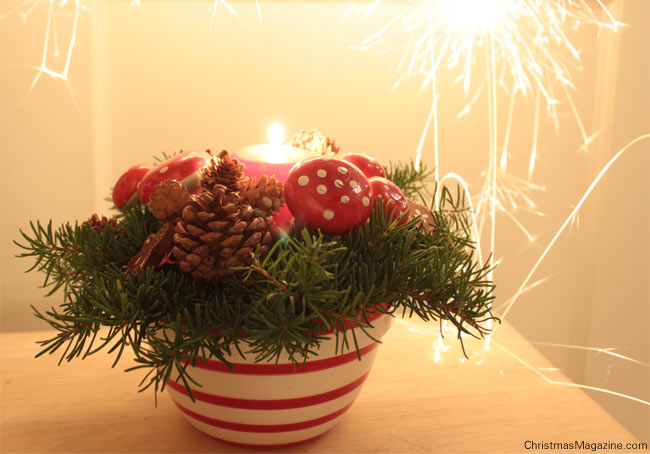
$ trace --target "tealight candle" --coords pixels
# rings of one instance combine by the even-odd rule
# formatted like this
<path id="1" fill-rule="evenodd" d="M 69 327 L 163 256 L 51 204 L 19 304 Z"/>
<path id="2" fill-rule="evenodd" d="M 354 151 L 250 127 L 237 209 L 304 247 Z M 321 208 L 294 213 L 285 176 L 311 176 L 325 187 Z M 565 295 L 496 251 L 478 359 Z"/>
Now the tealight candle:
<path id="1" fill-rule="evenodd" d="M 263 175 L 274 176 L 284 184 L 291 169 L 296 163 L 313 155 L 302 149 L 284 145 L 284 130 L 280 124 L 276 123 L 270 126 L 268 134 L 269 144 L 261 144 L 243 147 L 234 153 L 235 157 L 246 166 L 245 175 L 252 178 Z M 291 221 L 293 217 L 287 207 L 283 206 L 274 218 L 276 226 L 281 227 L 285 227 L 287 223 Z"/>

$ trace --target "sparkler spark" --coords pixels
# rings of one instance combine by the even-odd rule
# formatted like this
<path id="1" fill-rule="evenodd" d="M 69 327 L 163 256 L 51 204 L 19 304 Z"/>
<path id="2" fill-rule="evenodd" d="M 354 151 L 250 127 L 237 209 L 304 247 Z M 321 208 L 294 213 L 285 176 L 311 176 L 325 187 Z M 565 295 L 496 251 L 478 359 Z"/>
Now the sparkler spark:
<path id="1" fill-rule="evenodd" d="M 481 96 L 487 96 L 488 144 L 487 168 L 481 190 L 472 209 L 473 235 L 479 252 L 485 249 L 481 244 L 485 225 L 489 226 L 489 247 L 490 263 L 494 265 L 497 213 L 502 214 L 520 230 L 532 244 L 536 238 L 515 215 L 520 210 L 542 216 L 533 199 L 532 191 L 545 190 L 544 186 L 532 182 L 539 157 L 540 123 L 544 113 L 550 117 L 557 133 L 559 126 L 558 107 L 562 102 L 568 106 L 582 139 L 582 150 L 587 150 L 599 132 L 588 134 L 572 96 L 573 83 L 571 74 L 582 69 L 579 51 L 569 38 L 566 31 L 587 25 L 600 30 L 616 31 L 622 24 L 616 21 L 601 1 L 571 0 L 411 0 L 380 30 L 363 41 L 358 49 L 377 49 L 388 46 L 391 41 L 405 42 L 394 88 L 410 78 L 423 77 L 421 89 L 430 88 L 432 103 L 416 149 L 416 168 L 422 159 L 425 140 L 432 133 L 435 176 L 436 184 L 443 184 L 447 180 L 457 180 L 470 201 L 468 186 L 460 175 L 451 172 L 441 179 L 439 171 L 439 153 L 438 104 L 440 96 L 437 80 L 442 70 L 456 74 L 456 82 L 462 84 L 467 101 L 456 117 L 467 116 Z M 534 110 L 527 175 L 523 178 L 511 174 L 508 168 L 510 139 L 516 97 L 525 98 L 534 94 Z M 522 294 L 542 283 L 547 277 L 530 285 L 531 279 L 548 253 L 567 226 L 575 220 L 582 205 L 613 163 L 631 146 L 649 136 L 645 135 L 636 139 L 614 155 L 589 186 L 576 206 L 550 242 L 517 291 L 504 305 L 503 320 Z M 648 405 L 644 400 L 603 388 L 551 380 L 539 368 L 535 368 L 502 346 L 497 345 L 551 384 L 577 387 L 613 395 Z M 647 364 L 604 349 L 563 344 L 552 344 L 557 347 L 591 350 L 643 365 Z M 432 345 L 434 361 L 438 362 L 447 348 L 443 339 L 446 326 L 442 325 L 440 335 Z M 504 124 L 498 116 L 504 94 L 508 102 L 508 115 Z M 366 16 L 376 9 L 381 0 L 376 0 L 366 11 Z M 486 339 L 485 350 L 489 349 L 494 332 Z"/>
<path id="2" fill-rule="evenodd" d="M 540 265 L 546 257 L 553 246 L 566 228 L 575 218 L 583 205 L 599 182 L 600 182 L 612 165 L 625 153 L 638 143 L 644 140 L 650 139 L 650 134 L 644 134 L 631 141 L 615 154 L 600 171 L 585 192 L 578 203 L 569 215 L 548 244 L 518 289 L 501 315 L 501 319 L 504 320 L 516 302 L 519 296 L 521 295 Z"/>
<path id="3" fill-rule="evenodd" d="M 650 367 L 650 364 L 644 362 L 621 354 L 614 352 L 615 348 L 603 348 L 584 346 L 568 344 L 557 343 L 543 342 L 529 342 L 534 345 L 552 347 L 565 348 L 579 350 L 583 350 L 595 352 L 599 354 L 604 354 L 647 367 Z"/>
<path id="4" fill-rule="evenodd" d="M 598 392 L 633 401 L 645 405 L 650 406 L 650 402 L 627 394 L 614 391 L 604 388 L 564 381 L 555 380 L 550 378 L 543 373 L 541 368 L 538 368 L 530 364 L 520 357 L 502 345 L 495 342 L 495 344 L 507 354 L 524 366 L 534 372 L 551 385 L 557 385 L 571 387 Z"/>
<path id="5" fill-rule="evenodd" d="M 505 213 L 531 242 L 535 238 L 514 215 L 520 206 L 533 208 L 527 191 L 539 186 L 526 184 L 532 180 L 538 156 L 539 126 L 544 109 L 558 128 L 557 106 L 562 99 L 569 105 L 579 127 L 586 148 L 595 137 L 587 133 L 571 96 L 574 85 L 571 74 L 581 69 L 580 53 L 565 31 L 586 26 L 615 31 L 621 26 L 600 1 L 574 0 L 411 0 L 381 29 L 361 42 L 357 49 L 382 49 L 396 41 L 403 50 L 398 66 L 397 86 L 407 79 L 423 76 L 423 88 L 430 87 L 432 94 L 431 109 L 423 129 L 416 152 L 416 167 L 421 160 L 426 136 L 433 133 L 433 160 L 436 181 L 439 181 L 438 76 L 442 70 L 454 72 L 466 95 L 473 91 L 473 96 L 459 112 L 459 116 L 467 114 L 480 95 L 487 95 L 489 132 L 488 169 L 483 187 L 477 198 L 477 214 L 481 234 L 485 225 L 489 225 L 489 252 L 494 256 L 497 212 Z M 530 93 L 535 93 L 535 110 L 527 182 L 508 174 L 508 150 L 515 97 L 519 94 L 525 97 Z M 500 98 L 504 93 L 509 100 L 510 108 L 501 147 L 498 140 L 501 124 L 498 114 Z M 378 0 L 367 6 L 351 5 L 343 16 L 355 11 L 368 17 L 382 1 Z"/>
<path id="6" fill-rule="evenodd" d="M 58 71 L 54 70 L 50 65 L 50 40 L 54 41 L 55 45 L 55 49 L 52 56 L 57 57 L 59 54 L 58 45 L 59 39 L 57 33 L 57 28 L 56 23 L 57 17 L 65 8 L 67 2 L 58 3 L 54 0 L 49 0 L 47 19 L 41 61 L 40 65 L 37 69 L 37 73 L 33 81 L 29 90 L 30 92 L 44 73 L 52 77 L 67 81 L 74 48 L 76 44 L 77 34 L 81 11 L 85 8 L 81 0 L 74 0 L 74 13 L 71 28 L 71 35 L 68 43 L 64 65 L 62 70 Z M 27 20 L 28 16 L 42 0 L 36 0 L 23 15 L 23 19 Z"/>
<path id="7" fill-rule="evenodd" d="M 19 14 L 25 23 L 35 10 L 43 4 L 47 4 L 47 17 L 44 30 L 40 64 L 34 67 L 36 74 L 28 90 L 28 96 L 44 74 L 56 79 L 65 82 L 76 106 L 77 104 L 69 84 L 69 77 L 72 58 L 77 42 L 78 29 L 82 14 L 89 9 L 89 0 L 35 0 L 26 0 L 5 12 L 0 11 L 0 21 L 5 19 L 14 14 Z M 236 11 L 227 0 L 213 0 L 210 30 L 212 30 L 216 19 L 217 7 L 221 4 L 231 13 L 242 26 L 243 24 Z M 59 31 L 69 31 L 69 38 L 63 54 L 65 58 L 62 64 L 58 61 L 62 54 L 60 48 L 61 36 Z M 259 21 L 262 24 L 262 15 L 259 0 L 256 0 L 256 9 Z M 141 0 L 132 0 L 129 6 L 141 8 Z M 57 25 L 60 20 L 67 21 L 67 27 L 61 27 Z M 58 62 L 61 69 L 55 69 Z"/>

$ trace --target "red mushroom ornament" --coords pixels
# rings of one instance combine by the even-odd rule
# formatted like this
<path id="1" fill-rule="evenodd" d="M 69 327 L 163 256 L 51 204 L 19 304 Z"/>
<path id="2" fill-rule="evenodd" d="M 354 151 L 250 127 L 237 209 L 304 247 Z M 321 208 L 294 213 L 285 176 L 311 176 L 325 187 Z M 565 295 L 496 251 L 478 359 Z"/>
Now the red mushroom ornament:
<path id="1" fill-rule="evenodd" d="M 380 198 L 388 218 L 394 220 L 410 209 L 407 199 L 401 191 L 398 186 L 388 179 L 380 177 L 374 177 L 369 179 L 369 183 L 374 194 L 375 198 Z M 408 221 L 408 216 L 405 216 L 397 225 L 401 225 Z"/>
<path id="2" fill-rule="evenodd" d="M 377 177 L 386 177 L 385 171 L 382 165 L 375 159 L 367 155 L 359 153 L 348 153 L 340 158 L 352 163 L 362 171 L 367 178 Z"/>
<path id="3" fill-rule="evenodd" d="M 161 163 L 150 170 L 144 177 L 138 186 L 138 195 L 143 203 L 148 203 L 151 195 L 157 185 L 166 180 L 175 180 L 186 186 L 190 193 L 197 193 L 200 189 L 200 172 L 210 157 L 207 153 L 182 153 L 171 158 Z"/>
<path id="4" fill-rule="evenodd" d="M 367 179 L 361 171 L 356 166 L 345 160 L 323 156 L 304 160 L 294 165 L 290 171 L 285 184 L 285 197 L 288 208 L 298 221 L 304 223 L 308 228 L 315 230 L 320 228 L 323 233 L 330 234 L 342 234 L 363 224 L 371 214 L 373 194 Z"/>
<path id="5" fill-rule="evenodd" d="M 409 220 L 419 216 L 421 220 L 421 223 L 425 230 L 426 231 L 433 232 L 435 228 L 436 221 L 431 209 L 421 204 L 408 199 L 407 202 L 409 207 L 410 213 Z"/>
<path id="6" fill-rule="evenodd" d="M 112 196 L 114 204 L 118 209 L 122 209 L 126 204 L 127 206 L 135 201 L 137 197 L 137 189 L 138 185 L 145 175 L 151 170 L 150 166 L 143 164 L 136 164 L 128 169 L 117 181 L 114 187 Z"/>

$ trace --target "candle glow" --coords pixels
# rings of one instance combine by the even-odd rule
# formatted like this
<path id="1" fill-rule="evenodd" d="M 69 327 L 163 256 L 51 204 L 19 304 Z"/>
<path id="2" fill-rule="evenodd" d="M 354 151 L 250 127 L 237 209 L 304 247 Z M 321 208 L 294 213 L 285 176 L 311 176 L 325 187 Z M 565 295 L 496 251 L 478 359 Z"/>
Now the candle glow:
<path id="1" fill-rule="evenodd" d="M 283 146 L 285 135 L 285 131 L 283 125 L 277 122 L 270 125 L 268 131 L 268 138 L 270 146 L 265 149 L 264 158 L 265 161 L 271 163 L 284 163 L 291 160 L 290 158 L 291 150 Z"/>
<path id="2" fill-rule="evenodd" d="M 246 166 L 245 175 L 251 178 L 255 178 L 263 175 L 274 176 L 281 182 L 285 182 L 291 169 L 296 163 L 313 155 L 302 149 L 283 144 L 285 135 L 284 127 L 279 123 L 272 123 L 268 130 L 268 144 L 260 144 L 243 147 L 235 152 L 234 156 Z M 293 217 L 287 207 L 283 205 L 274 220 L 277 227 L 286 229 Z"/>

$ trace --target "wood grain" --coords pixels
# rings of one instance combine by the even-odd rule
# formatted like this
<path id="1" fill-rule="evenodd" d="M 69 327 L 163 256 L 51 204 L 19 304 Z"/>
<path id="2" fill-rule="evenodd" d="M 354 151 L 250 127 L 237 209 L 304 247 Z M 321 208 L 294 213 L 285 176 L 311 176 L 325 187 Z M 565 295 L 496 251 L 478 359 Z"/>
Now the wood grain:
<path id="1" fill-rule="evenodd" d="M 355 404 L 336 426 L 322 438 L 286 452 L 327 453 L 417 453 L 528 452 L 524 447 L 525 440 L 556 442 L 581 440 L 592 441 L 636 442 L 635 438 L 578 388 L 549 384 L 506 352 L 499 344 L 536 367 L 549 367 L 548 362 L 509 325 L 500 327 L 488 352 L 474 344 L 475 356 L 469 361 L 460 361 L 460 350 L 455 339 L 445 341 L 453 347 L 444 353 L 440 362 L 434 363 L 432 345 L 436 337 L 436 327 L 395 321 L 382 346 L 372 372 Z M 47 331 L 1 334 L 1 452 L 6 453 L 146 453 L 201 453 L 243 452 L 213 440 L 187 424 L 166 395 L 160 395 L 156 409 L 152 392 L 136 393 L 142 375 L 138 372 L 123 373 L 131 363 L 130 358 L 123 359 L 115 369 L 110 368 L 112 358 L 103 353 L 56 367 L 56 357 L 33 359 L 38 350 L 35 340 L 47 338 Z M 560 372 L 548 372 L 553 379 L 568 381 Z"/>

